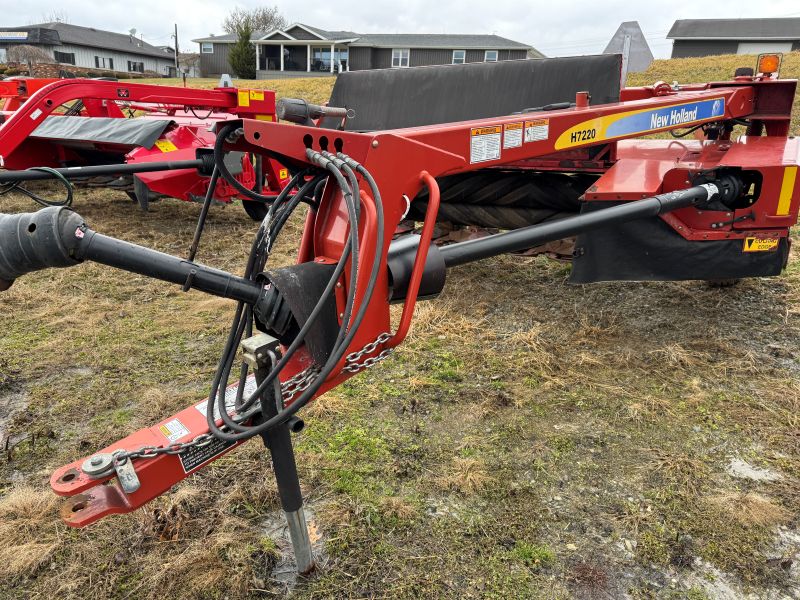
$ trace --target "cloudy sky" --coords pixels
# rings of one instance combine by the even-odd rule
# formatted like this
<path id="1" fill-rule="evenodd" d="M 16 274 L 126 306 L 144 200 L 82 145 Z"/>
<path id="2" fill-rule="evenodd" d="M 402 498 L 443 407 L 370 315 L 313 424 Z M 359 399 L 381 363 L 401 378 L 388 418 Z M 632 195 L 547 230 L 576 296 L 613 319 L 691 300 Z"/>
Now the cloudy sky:
<path id="1" fill-rule="evenodd" d="M 124 32 L 136 27 L 147 42 L 157 45 L 171 45 L 172 24 L 178 23 L 181 51 L 198 50 L 190 39 L 221 32 L 221 23 L 226 13 L 235 5 L 247 8 L 274 3 L 291 23 L 297 21 L 329 30 L 351 30 L 364 33 L 493 33 L 532 45 L 550 57 L 601 52 L 621 21 L 638 20 L 656 57 L 668 57 L 672 43 L 664 38 L 676 18 L 738 18 L 800 16 L 800 6 L 796 0 L 727 0 L 723 2 L 698 2 L 694 0 L 553 0 L 546 2 L 521 2 L 517 0 L 462 0 L 456 3 L 426 0 L 387 1 L 339 0 L 335 2 L 273 1 L 241 0 L 231 3 L 214 0 L 100 0 L 67 3 L 54 0 L 0 0 L 0 6 L 13 2 L 14 10 L 1 10 L 3 25 L 12 26 L 39 23 L 58 13 L 73 24 Z"/>

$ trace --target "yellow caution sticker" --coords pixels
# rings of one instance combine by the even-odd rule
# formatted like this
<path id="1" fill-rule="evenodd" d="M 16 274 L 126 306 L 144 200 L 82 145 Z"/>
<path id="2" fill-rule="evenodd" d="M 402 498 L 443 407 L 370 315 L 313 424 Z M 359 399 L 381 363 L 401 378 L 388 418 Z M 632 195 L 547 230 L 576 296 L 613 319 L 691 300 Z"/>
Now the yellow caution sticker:
<path id="1" fill-rule="evenodd" d="M 289 175 L 287 169 L 280 169 L 279 174 L 279 178 L 282 180 L 287 179 Z"/>
<path id="2" fill-rule="evenodd" d="M 264 99 L 264 92 L 262 91 L 250 90 L 249 95 L 250 100 L 261 101 L 265 100 Z"/>
<path id="3" fill-rule="evenodd" d="M 172 142 L 166 139 L 160 139 L 155 142 L 155 146 L 162 152 L 165 153 L 177 151 L 178 149 Z"/>
<path id="4" fill-rule="evenodd" d="M 265 121 L 273 121 L 273 116 L 271 115 L 256 115 L 255 118 L 256 120 Z"/>
<path id="5" fill-rule="evenodd" d="M 774 250 L 778 247 L 780 239 L 778 238 L 761 238 L 749 237 L 744 240 L 743 252 L 765 252 Z"/>
<path id="6" fill-rule="evenodd" d="M 238 103 L 240 107 L 250 107 L 250 96 L 248 90 L 240 90 L 238 93 Z"/>

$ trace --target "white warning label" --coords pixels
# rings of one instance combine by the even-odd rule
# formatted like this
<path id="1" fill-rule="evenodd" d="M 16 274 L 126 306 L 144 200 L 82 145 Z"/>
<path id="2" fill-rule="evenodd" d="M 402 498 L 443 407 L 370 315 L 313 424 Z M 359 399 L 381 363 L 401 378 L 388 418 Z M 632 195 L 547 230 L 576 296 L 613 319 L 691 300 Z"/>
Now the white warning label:
<path id="1" fill-rule="evenodd" d="M 531 142 L 547 140 L 549 136 L 549 119 L 536 119 L 538 120 L 525 121 L 525 125 L 524 140 L 526 143 Z"/>
<path id="2" fill-rule="evenodd" d="M 499 159 L 501 155 L 502 126 L 494 126 L 474 128 L 471 129 L 471 163 L 477 163 L 495 160 Z"/>
<path id="3" fill-rule="evenodd" d="M 179 419 L 176 418 L 159 426 L 160 432 L 168 439 L 170 443 L 174 443 L 191 432 L 188 429 Z"/>
<path id="4" fill-rule="evenodd" d="M 230 415 L 235 414 L 235 401 L 238 389 L 238 385 L 232 385 L 226 389 L 225 396 L 225 402 L 226 412 Z M 255 391 L 257 387 L 254 375 L 250 375 L 245 382 L 244 395 L 244 400 Z M 207 415 L 207 399 L 195 405 L 195 407 L 205 418 Z M 215 398 L 215 410 L 214 408 L 215 421 L 221 418 L 218 404 Z"/>
<path id="5" fill-rule="evenodd" d="M 504 126 L 504 130 L 503 147 L 504 149 L 521 147 L 523 139 L 523 122 L 517 122 L 515 123 L 509 123 Z"/>

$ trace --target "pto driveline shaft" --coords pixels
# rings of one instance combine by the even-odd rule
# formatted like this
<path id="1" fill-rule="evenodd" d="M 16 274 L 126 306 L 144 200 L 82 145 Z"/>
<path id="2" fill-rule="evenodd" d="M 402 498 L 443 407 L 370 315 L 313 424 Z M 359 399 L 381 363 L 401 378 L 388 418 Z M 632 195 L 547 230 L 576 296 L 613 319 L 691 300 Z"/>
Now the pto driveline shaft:
<path id="1" fill-rule="evenodd" d="M 682 190 L 634 201 L 608 208 L 586 213 L 563 219 L 442 247 L 440 252 L 448 268 L 511 252 L 516 252 L 592 230 L 619 224 L 643 218 L 655 216 L 708 200 L 719 192 L 715 184 L 705 184 Z"/>
<path id="2" fill-rule="evenodd" d="M 187 169 L 200 169 L 204 164 L 200 158 L 180 161 L 159 161 L 125 164 L 100 165 L 52 169 L 67 179 L 73 179 L 107 175 L 114 176 L 138 173 Z M 33 169 L 15 171 L 0 171 L 0 184 L 39 180 L 53 179 L 57 177 L 53 172 Z"/>

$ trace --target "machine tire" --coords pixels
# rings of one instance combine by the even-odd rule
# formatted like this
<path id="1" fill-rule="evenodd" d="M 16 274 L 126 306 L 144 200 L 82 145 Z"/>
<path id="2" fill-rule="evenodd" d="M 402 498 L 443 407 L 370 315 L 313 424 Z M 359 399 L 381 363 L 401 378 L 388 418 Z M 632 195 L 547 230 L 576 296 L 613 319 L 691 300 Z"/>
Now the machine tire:
<path id="1" fill-rule="evenodd" d="M 245 211 L 252 220 L 257 222 L 261 222 L 267 214 L 269 207 L 265 204 L 260 202 L 248 200 L 242 200 L 242 205 Z"/>
<path id="2" fill-rule="evenodd" d="M 515 229 L 575 214 L 580 210 L 580 198 L 587 188 L 598 178 L 594 175 L 515 171 L 494 171 L 486 170 L 438 179 L 441 195 L 437 221 L 463 226 L 474 226 L 505 229 Z M 410 209 L 408 219 L 423 220 L 427 206 L 427 190 L 417 196 Z"/>

